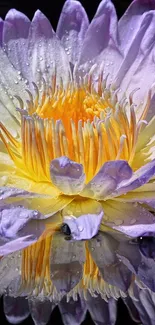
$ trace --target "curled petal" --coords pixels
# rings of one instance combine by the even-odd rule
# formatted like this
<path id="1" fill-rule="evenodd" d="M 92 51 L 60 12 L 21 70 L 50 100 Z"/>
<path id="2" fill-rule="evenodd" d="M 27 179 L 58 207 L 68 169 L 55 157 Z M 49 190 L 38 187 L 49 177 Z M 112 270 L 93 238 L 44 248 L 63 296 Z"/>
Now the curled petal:
<path id="1" fill-rule="evenodd" d="M 85 179 L 85 175 L 83 171 L 83 167 L 82 165 L 75 162 L 66 157 L 63 157 L 52 160 L 50 167 L 50 171 L 52 183 L 62 192 L 65 194 L 70 195 L 77 194 L 82 191 L 84 184 Z"/>
<path id="2" fill-rule="evenodd" d="M 82 196 L 89 197 L 97 199 L 103 199 L 108 196 L 109 196 L 114 192 L 121 182 L 130 179 L 132 175 L 132 170 L 126 161 L 122 160 L 117 160 L 119 161 L 111 161 L 107 162 L 103 165 L 98 173 L 84 188 L 81 194 Z"/>
<path id="3" fill-rule="evenodd" d="M 29 311 L 30 309 L 31 316 L 33 320 L 35 325 L 46 325 L 49 321 L 53 308 L 54 310 L 55 304 L 50 301 L 51 300 L 42 301 L 38 299 L 28 299 Z"/>

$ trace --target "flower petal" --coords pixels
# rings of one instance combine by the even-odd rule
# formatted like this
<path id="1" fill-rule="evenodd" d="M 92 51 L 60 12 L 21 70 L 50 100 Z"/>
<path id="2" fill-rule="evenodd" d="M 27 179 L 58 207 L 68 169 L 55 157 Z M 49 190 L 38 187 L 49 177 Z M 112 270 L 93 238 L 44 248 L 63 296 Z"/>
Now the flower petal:
<path id="1" fill-rule="evenodd" d="M 115 325 L 117 314 L 117 302 L 113 299 L 112 298 L 108 299 L 108 302 L 104 301 L 104 299 L 99 296 L 98 296 L 95 298 L 93 297 L 89 294 L 87 294 L 87 299 L 86 303 L 92 319 L 96 325 L 101 325 L 99 324 L 105 325 L 109 324 L 110 325 Z"/>
<path id="2" fill-rule="evenodd" d="M 139 204 L 125 203 L 119 202 L 119 205 L 116 201 L 109 200 L 105 202 L 102 202 L 102 206 L 105 214 L 104 217 L 103 222 L 110 227 L 124 233 L 125 234 L 132 237 L 138 237 L 143 235 L 144 233 L 149 232 L 155 232 L 155 217 L 146 209 Z"/>
<path id="3" fill-rule="evenodd" d="M 35 242 L 40 236 L 43 232 L 45 228 L 44 222 L 40 220 L 40 223 L 38 220 L 42 215 L 37 211 L 25 209 L 24 207 L 20 206 L 16 206 L 4 204 L 1 204 L 0 209 L 0 256 L 5 255 L 17 250 L 21 249 Z"/>
<path id="4" fill-rule="evenodd" d="M 41 13 L 38 9 L 35 14 L 31 23 L 29 34 L 29 63 L 32 69 L 32 79 L 37 82 L 41 82 L 42 76 L 51 86 L 51 76 L 55 74 L 55 68 L 56 70 L 57 81 L 60 82 L 62 79 L 65 86 L 69 80 L 70 71 L 69 62 L 65 51 L 61 45 L 52 28 L 50 23 L 43 13 Z"/>
<path id="5" fill-rule="evenodd" d="M 155 303 L 155 294 L 151 292 L 147 289 L 141 289 L 137 287 L 134 291 L 137 301 L 135 300 L 133 300 L 133 302 L 137 309 L 139 313 L 140 318 L 142 323 L 148 325 L 154 325 L 155 319 L 155 307 L 154 309 Z"/>
<path id="6" fill-rule="evenodd" d="M 14 324 L 18 324 L 24 321 L 29 315 L 30 314 L 28 304 L 28 300 L 27 300 L 23 297 L 16 297 L 16 298 L 8 296 L 4 295 L 6 296 L 3 296 L 3 305 L 5 316 L 9 323 Z"/>
<path id="7" fill-rule="evenodd" d="M 118 196 L 124 194 L 125 194 L 130 191 L 134 190 L 140 187 L 146 183 L 154 176 L 155 172 L 155 158 L 154 160 L 148 163 L 136 171 L 132 176 L 132 177 L 127 180 L 123 180 L 119 185 L 118 183 L 117 189 L 113 192 L 111 196 Z"/>
<path id="8" fill-rule="evenodd" d="M 138 311 L 135 306 L 130 297 L 127 297 L 123 299 L 123 301 L 127 307 L 128 311 L 130 315 L 130 316 L 134 322 L 139 323 L 140 323 L 140 319 Z"/>
<path id="9" fill-rule="evenodd" d="M 117 256 L 116 252 L 118 244 L 117 240 L 114 239 L 110 234 L 106 233 L 100 232 L 98 236 L 90 241 L 89 240 L 88 246 L 93 259 L 98 267 L 101 275 L 106 282 L 119 288 L 123 291 L 127 291 L 131 283 L 132 274 L 130 270 L 121 262 Z"/>
<path id="10" fill-rule="evenodd" d="M 46 325 L 49 321 L 53 308 L 54 310 L 55 304 L 50 301 L 51 300 L 42 301 L 38 299 L 30 299 L 32 298 L 28 299 L 28 303 L 31 316 L 35 325 Z"/>
<path id="11" fill-rule="evenodd" d="M 22 261 L 22 256 L 21 252 L 18 251 L 3 257 L 0 260 L 0 293 L 1 295 L 5 293 L 8 288 L 10 289 L 10 286 L 13 281 L 13 284 L 16 280 L 17 279 L 19 278 L 21 269 Z M 10 295 L 10 292 L 14 293 L 14 292 L 11 287 L 11 289 L 9 293 Z"/>
<path id="12" fill-rule="evenodd" d="M 83 188 L 85 179 L 85 175 L 83 171 L 83 166 L 80 164 L 73 161 L 66 157 L 62 157 L 52 160 L 50 167 L 50 171 L 52 183 L 63 193 L 69 195 L 78 194 Z"/>
<path id="13" fill-rule="evenodd" d="M 86 200 L 79 201 L 79 202 L 75 200 L 69 204 L 66 208 L 63 209 L 62 214 L 64 217 L 63 222 L 69 226 L 71 233 L 72 239 L 77 241 L 82 240 L 88 240 L 95 236 L 98 232 L 102 221 L 103 215 L 104 214 L 101 206 L 100 203 L 93 200 L 85 199 Z"/>
<path id="14" fill-rule="evenodd" d="M 97 199 L 103 199 L 108 196 L 112 194 L 119 185 L 121 182 L 130 179 L 132 175 L 132 170 L 126 161 L 122 160 L 118 160 L 114 161 L 109 161 L 105 163 L 97 174 L 84 188 L 82 192 L 80 195 L 85 197 L 89 197 Z"/>
<path id="15" fill-rule="evenodd" d="M 70 62 L 74 64 L 77 60 L 79 56 L 81 49 L 82 44 L 84 40 L 85 34 L 89 24 L 88 18 L 86 13 L 80 2 L 73 0 L 69 0 L 65 2 L 65 3 L 60 16 L 56 32 L 61 41 L 61 43 L 63 46 L 68 56 Z"/>
<path id="16" fill-rule="evenodd" d="M 77 242 L 73 242 L 71 245 L 70 241 L 65 240 L 62 235 L 57 234 L 53 238 L 51 245 L 50 269 L 51 279 L 56 288 L 58 292 L 67 293 L 77 285 L 80 281 L 82 277 L 83 273 L 83 267 L 85 260 L 85 250 L 83 241 Z"/>
<path id="17" fill-rule="evenodd" d="M 30 78 L 30 70 L 28 64 L 27 66 L 28 58 L 28 38 L 30 23 L 30 21 L 27 16 L 26 16 L 22 13 L 14 9 L 10 9 L 5 18 L 3 30 L 3 47 L 9 59 L 13 65 L 19 72 L 19 81 L 22 75 L 25 78 Z"/>
<path id="18" fill-rule="evenodd" d="M 122 59 L 119 48 L 118 42 L 117 19 L 115 8 L 110 0 L 102 0 L 99 6 L 95 16 L 88 28 L 84 41 L 81 52 L 80 58 L 78 64 L 79 70 L 82 75 L 82 69 L 85 73 L 89 71 L 93 64 L 98 64 L 98 71 L 100 71 L 100 66 L 104 64 L 104 72 L 106 77 L 110 71 L 112 75 L 118 69 Z"/>
<path id="19" fill-rule="evenodd" d="M 122 50 L 123 48 L 124 53 L 127 53 L 128 50 L 140 27 L 141 22 L 144 18 L 144 13 L 150 10 L 151 10 L 155 9 L 155 6 L 154 1 L 148 1 L 134 0 L 130 5 L 123 16 L 121 18 L 118 24 L 119 34 Z"/>
<path id="20" fill-rule="evenodd" d="M 78 296 L 78 299 L 75 301 L 71 298 L 68 303 L 65 296 L 59 304 L 59 307 L 64 325 L 79 325 L 84 321 L 86 313 L 86 305 L 85 301 Z"/>

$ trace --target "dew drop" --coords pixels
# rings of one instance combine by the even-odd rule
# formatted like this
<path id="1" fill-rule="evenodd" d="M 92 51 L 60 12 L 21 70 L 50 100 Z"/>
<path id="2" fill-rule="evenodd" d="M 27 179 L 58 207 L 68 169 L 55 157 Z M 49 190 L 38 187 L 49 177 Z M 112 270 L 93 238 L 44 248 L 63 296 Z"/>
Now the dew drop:
<path id="1" fill-rule="evenodd" d="M 134 218 L 130 220 L 130 224 L 132 225 L 135 224 L 137 220 Z"/>
<path id="2" fill-rule="evenodd" d="M 117 225 L 118 226 L 123 224 L 123 220 L 119 219 L 118 219 L 114 221 L 115 225 Z"/>

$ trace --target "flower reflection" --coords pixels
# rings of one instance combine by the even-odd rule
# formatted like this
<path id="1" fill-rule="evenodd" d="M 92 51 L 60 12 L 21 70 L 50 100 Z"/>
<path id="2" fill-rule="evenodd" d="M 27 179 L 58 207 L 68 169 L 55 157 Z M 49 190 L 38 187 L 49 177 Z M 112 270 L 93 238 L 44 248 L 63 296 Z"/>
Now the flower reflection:
<path id="1" fill-rule="evenodd" d="M 36 324 L 46 324 L 54 306 L 58 304 L 65 324 L 79 324 L 83 321 L 87 308 L 96 324 L 116 324 L 116 302 L 119 297 L 123 298 L 134 318 L 138 311 L 142 322 L 147 325 L 155 319 L 153 305 L 155 288 L 154 281 L 154 240 L 146 237 L 153 236 L 155 229 L 155 206 L 154 107 L 154 33 L 155 5 L 153 1 L 148 2 L 135 0 L 118 23 L 114 7 L 110 0 L 102 0 L 94 18 L 90 24 L 82 6 L 78 1 L 67 0 L 62 11 L 55 34 L 47 18 L 39 10 L 35 14 L 32 22 L 23 14 L 14 10 L 9 11 L 4 22 L 0 20 L 0 107 L 1 111 L 0 196 L 0 291 L 4 296 L 4 310 L 9 322 L 18 323 L 27 317 L 30 311 Z M 41 314 L 41 305 L 46 313 Z"/>

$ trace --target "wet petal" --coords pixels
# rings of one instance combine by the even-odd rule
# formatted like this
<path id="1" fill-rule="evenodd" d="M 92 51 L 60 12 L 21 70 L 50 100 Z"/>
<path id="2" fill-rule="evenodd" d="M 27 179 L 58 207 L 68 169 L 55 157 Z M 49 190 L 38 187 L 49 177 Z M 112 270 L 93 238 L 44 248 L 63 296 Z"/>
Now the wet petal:
<path id="1" fill-rule="evenodd" d="M 53 308 L 54 310 L 55 304 L 53 303 L 49 300 L 42 301 L 38 299 L 34 298 L 36 299 L 28 299 L 28 303 L 31 316 L 35 325 L 46 325 L 49 321 Z"/>
<path id="2" fill-rule="evenodd" d="M 87 15 L 85 11 L 80 2 L 72 0 L 69 0 L 65 2 L 65 3 L 60 16 L 57 28 L 57 34 L 60 39 L 61 39 L 61 43 L 64 47 L 69 59 L 69 61 L 75 64 L 79 56 L 82 44 L 84 40 L 85 34 L 89 24 Z"/>
<path id="3" fill-rule="evenodd" d="M 96 325 L 107 325 L 107 324 L 111 325 L 115 325 L 117 314 L 117 301 L 111 298 L 107 300 L 109 301 L 107 302 L 99 296 L 95 298 L 93 297 L 89 294 L 87 294 L 87 299 L 86 303 L 92 319 Z"/>
<path id="4" fill-rule="evenodd" d="M 124 14 L 119 21 L 118 25 L 120 41 L 121 42 L 121 46 L 126 54 L 128 50 L 140 27 L 140 25 L 145 15 L 142 15 L 150 10 L 151 10 L 155 9 L 155 6 L 154 1 L 145 1 L 137 0 L 132 2 Z"/>
<path id="5" fill-rule="evenodd" d="M 122 181 L 117 187 L 115 191 L 112 194 L 112 196 L 116 196 L 120 195 L 125 194 L 130 191 L 134 190 L 140 187 L 146 183 L 154 176 L 155 172 L 155 158 L 154 160 L 148 163 L 139 169 L 134 173 L 133 173 L 132 177 L 127 180 Z"/>
<path id="6" fill-rule="evenodd" d="M 5 255 L 17 250 L 21 249 L 33 243 L 38 239 L 45 229 L 45 225 L 43 221 L 38 222 L 37 217 L 38 219 L 42 216 L 38 211 L 25 209 L 25 208 L 21 206 L 5 205 L 0 205 L 0 255 Z"/>
<path id="7" fill-rule="evenodd" d="M 26 78 L 30 78 L 30 70 L 28 64 L 27 66 L 28 58 L 28 40 L 27 42 L 29 32 L 30 22 L 30 21 L 27 16 L 26 16 L 22 13 L 14 9 L 10 9 L 5 18 L 3 30 L 3 47 L 9 59 L 13 65 L 19 72 L 19 81 L 22 76 Z"/>
<path id="8" fill-rule="evenodd" d="M 21 251 L 18 251 L 3 257 L 0 260 L 0 295 L 4 294 L 4 291 L 6 294 L 6 289 L 10 288 L 10 286 L 12 282 L 15 283 L 16 279 L 18 279 L 20 275 L 21 268 L 22 262 L 22 258 Z M 13 292 L 12 288 L 9 293 L 12 292 L 13 294 Z"/>
<path id="9" fill-rule="evenodd" d="M 29 34 L 29 59 L 28 63 L 32 69 L 32 75 L 33 81 L 41 81 L 42 77 L 50 84 L 51 82 L 51 78 L 52 74 L 55 74 L 55 67 L 56 69 L 57 80 L 59 83 L 62 78 L 64 85 L 68 84 L 70 71 L 69 62 L 65 51 L 61 45 L 52 28 L 50 23 L 43 13 L 41 13 L 38 9 L 35 14 L 31 23 Z"/>
<path id="10" fill-rule="evenodd" d="M 88 246 L 93 259 L 98 267 L 101 274 L 103 278 L 106 282 L 119 288 L 123 291 L 126 291 L 129 287 L 131 282 L 132 274 L 128 269 L 121 261 L 117 256 L 116 251 L 119 244 L 113 237 L 106 233 L 100 232 L 98 236 L 90 241 L 89 240 Z"/>
<path id="11" fill-rule="evenodd" d="M 59 307 L 64 325 L 79 325 L 84 321 L 86 313 L 86 305 L 85 301 L 78 296 L 78 297 L 77 301 L 75 301 L 71 298 L 68 303 L 65 297 L 64 297 L 59 304 Z"/>
<path id="12" fill-rule="evenodd" d="M 133 237 L 137 237 L 141 236 L 145 233 L 151 231 L 149 232 L 154 232 L 155 230 L 155 218 L 149 211 L 139 204 L 135 203 L 126 203 L 118 202 L 110 200 L 105 201 L 107 202 L 102 202 L 102 206 L 105 214 L 104 217 L 103 222 L 107 225 L 114 229 L 118 230 L 129 236 Z"/>
<path id="13" fill-rule="evenodd" d="M 121 61 L 122 60 L 118 45 L 117 24 L 117 18 L 115 9 L 111 1 L 107 0 L 103 0 L 100 4 L 97 11 L 95 16 L 88 28 L 82 48 L 80 58 L 78 64 L 80 68 L 80 73 L 83 68 L 86 74 L 92 66 L 92 65 L 97 63 L 98 67 L 104 62 L 104 71 L 106 76 L 109 72 L 114 73 L 114 71 L 117 71 Z"/>
<path id="14" fill-rule="evenodd" d="M 83 188 L 85 179 L 85 175 L 83 171 L 83 167 L 82 165 L 75 162 L 66 157 L 63 157 L 52 160 L 50 167 L 50 171 L 52 183 L 63 193 L 69 195 L 78 194 Z"/>
<path id="15" fill-rule="evenodd" d="M 116 189 L 122 181 L 125 181 L 131 178 L 132 174 L 132 170 L 126 161 L 122 160 L 117 160 L 119 161 L 113 161 L 107 162 L 102 166 L 100 170 L 97 174 L 84 188 L 81 194 L 82 196 L 89 197 L 97 199 L 103 199 L 107 196 L 110 196 Z"/>
<path id="16" fill-rule="evenodd" d="M 86 240 L 90 239 L 96 235 L 98 233 L 104 213 L 103 212 L 101 205 L 97 202 L 93 200 L 86 199 L 80 202 L 76 201 L 76 200 L 71 203 L 65 208 L 63 209 L 62 213 L 64 217 L 63 222 L 64 220 L 64 224 L 68 225 L 68 226 L 70 230 L 72 239 L 75 240 Z"/>
<path id="17" fill-rule="evenodd" d="M 5 315 L 9 323 L 14 324 L 18 324 L 24 321 L 29 315 L 30 314 L 28 304 L 28 300 L 27 300 L 23 297 L 18 297 L 16 298 L 8 296 L 4 296 L 3 299 L 3 306 Z"/>
<path id="18" fill-rule="evenodd" d="M 51 279 L 57 290 L 58 291 L 64 293 L 68 292 L 78 284 L 82 277 L 83 273 L 83 267 L 85 259 L 85 250 L 83 242 L 72 242 L 68 241 L 61 235 L 56 234 L 53 238 L 51 245 L 50 269 Z"/>

